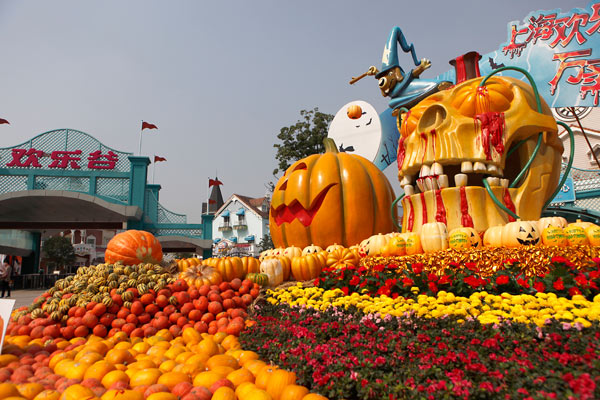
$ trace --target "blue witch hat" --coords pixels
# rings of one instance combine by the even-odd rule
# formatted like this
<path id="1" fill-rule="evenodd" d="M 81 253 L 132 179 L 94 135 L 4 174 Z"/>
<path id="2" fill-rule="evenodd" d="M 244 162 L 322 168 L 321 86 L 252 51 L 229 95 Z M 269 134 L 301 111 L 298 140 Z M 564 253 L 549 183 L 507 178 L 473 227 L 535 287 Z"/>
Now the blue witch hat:
<path id="1" fill-rule="evenodd" d="M 399 43 L 403 51 L 411 53 L 415 65 L 419 65 L 419 61 L 416 56 L 415 50 L 413 44 L 408 45 L 401 29 L 396 26 L 391 31 L 386 45 L 384 48 L 382 59 L 382 64 L 381 71 L 375 76 L 378 79 L 394 67 L 399 67 L 404 76 L 405 72 L 399 64 L 397 45 Z"/>

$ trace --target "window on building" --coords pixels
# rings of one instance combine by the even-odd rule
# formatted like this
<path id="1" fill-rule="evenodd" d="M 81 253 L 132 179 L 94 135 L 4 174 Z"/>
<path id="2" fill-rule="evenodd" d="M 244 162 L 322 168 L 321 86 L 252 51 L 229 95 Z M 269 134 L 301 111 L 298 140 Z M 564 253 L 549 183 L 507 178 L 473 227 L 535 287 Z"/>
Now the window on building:
<path id="1" fill-rule="evenodd" d="M 96 246 L 96 237 L 94 236 L 88 236 L 86 239 L 86 244 L 94 246 Z"/>

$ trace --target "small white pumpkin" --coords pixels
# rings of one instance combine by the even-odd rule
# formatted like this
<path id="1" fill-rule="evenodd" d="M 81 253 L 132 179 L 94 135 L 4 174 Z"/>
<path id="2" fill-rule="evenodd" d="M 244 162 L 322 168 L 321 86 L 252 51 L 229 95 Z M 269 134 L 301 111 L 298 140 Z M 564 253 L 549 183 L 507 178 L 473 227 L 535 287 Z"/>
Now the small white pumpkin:
<path id="1" fill-rule="evenodd" d="M 276 258 L 269 258 L 262 261 L 260 265 L 260 273 L 267 274 L 269 281 L 269 286 L 277 286 L 281 284 L 284 280 L 283 273 L 283 268 L 280 261 Z"/>

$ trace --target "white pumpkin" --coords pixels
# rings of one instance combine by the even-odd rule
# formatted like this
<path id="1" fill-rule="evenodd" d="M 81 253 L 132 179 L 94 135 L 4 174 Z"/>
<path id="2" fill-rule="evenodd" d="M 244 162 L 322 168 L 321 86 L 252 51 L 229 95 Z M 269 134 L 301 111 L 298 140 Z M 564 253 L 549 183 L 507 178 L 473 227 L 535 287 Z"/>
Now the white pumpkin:
<path id="1" fill-rule="evenodd" d="M 428 253 L 447 249 L 449 245 L 448 240 L 448 232 L 446 224 L 439 222 L 423 223 L 421 230 L 421 245 L 425 253 Z"/>
<path id="2" fill-rule="evenodd" d="M 267 274 L 269 281 L 269 286 L 277 286 L 281 284 L 284 280 L 283 273 L 283 268 L 280 261 L 276 258 L 269 258 L 262 261 L 260 265 L 260 273 Z"/>
<path id="3" fill-rule="evenodd" d="M 543 232 L 546 227 L 552 226 L 564 229 L 567 225 L 568 223 L 566 219 L 562 217 L 543 217 L 545 218 L 540 218 L 538 221 L 538 227 L 540 232 Z"/>

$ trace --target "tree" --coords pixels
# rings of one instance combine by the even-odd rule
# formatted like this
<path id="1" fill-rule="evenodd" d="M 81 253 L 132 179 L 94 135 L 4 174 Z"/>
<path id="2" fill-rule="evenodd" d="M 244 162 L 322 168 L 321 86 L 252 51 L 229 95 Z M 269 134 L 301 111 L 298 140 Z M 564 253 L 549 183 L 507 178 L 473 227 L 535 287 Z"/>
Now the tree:
<path id="1" fill-rule="evenodd" d="M 66 266 L 73 263 L 75 260 L 74 248 L 69 239 L 61 236 L 54 236 L 56 237 L 51 237 L 45 240 L 42 249 L 44 256 L 53 267 L 58 267 L 62 269 Z"/>
<path id="2" fill-rule="evenodd" d="M 273 145 L 277 149 L 276 156 L 279 166 L 272 172 L 275 176 L 280 172 L 285 171 L 294 162 L 313 154 L 318 154 L 324 152 L 323 140 L 327 135 L 329 123 L 333 120 L 333 115 L 321 113 L 316 106 L 313 110 L 304 110 L 300 111 L 301 119 L 295 124 L 291 126 L 281 128 L 280 132 L 276 137 L 283 143 L 277 143 Z"/>
<path id="3" fill-rule="evenodd" d="M 265 234 L 262 238 L 258 245 L 259 251 L 262 252 L 266 250 L 271 249 L 274 247 L 270 234 Z"/>

